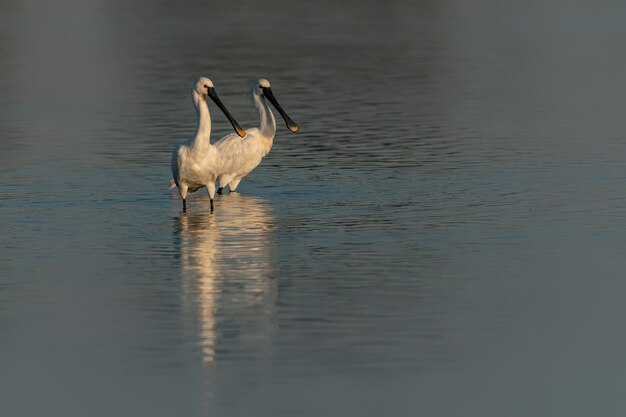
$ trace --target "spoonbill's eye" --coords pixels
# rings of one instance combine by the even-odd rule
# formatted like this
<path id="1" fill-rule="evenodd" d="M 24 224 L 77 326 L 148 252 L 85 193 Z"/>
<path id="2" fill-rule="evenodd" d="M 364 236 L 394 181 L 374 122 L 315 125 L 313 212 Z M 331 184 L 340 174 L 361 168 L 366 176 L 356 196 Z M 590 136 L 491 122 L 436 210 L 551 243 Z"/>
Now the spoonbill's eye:
<path id="1" fill-rule="evenodd" d="M 209 89 L 208 85 L 205 84 L 204 87 L 208 90 Z"/>

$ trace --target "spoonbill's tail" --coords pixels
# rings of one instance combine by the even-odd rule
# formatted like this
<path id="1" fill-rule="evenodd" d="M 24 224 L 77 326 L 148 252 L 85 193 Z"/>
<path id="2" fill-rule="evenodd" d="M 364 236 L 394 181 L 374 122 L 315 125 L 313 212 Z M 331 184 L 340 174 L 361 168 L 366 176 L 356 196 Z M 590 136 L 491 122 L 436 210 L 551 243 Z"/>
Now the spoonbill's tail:
<path id="1" fill-rule="evenodd" d="M 176 188 L 176 184 L 174 180 L 173 179 L 169 181 L 169 185 L 168 189 L 172 189 Z"/>

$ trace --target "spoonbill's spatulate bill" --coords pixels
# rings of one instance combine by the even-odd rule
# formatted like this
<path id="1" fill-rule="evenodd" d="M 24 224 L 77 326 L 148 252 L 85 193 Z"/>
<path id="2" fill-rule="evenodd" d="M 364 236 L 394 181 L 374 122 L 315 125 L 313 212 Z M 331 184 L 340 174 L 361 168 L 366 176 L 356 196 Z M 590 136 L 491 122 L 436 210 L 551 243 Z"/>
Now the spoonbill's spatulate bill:
<path id="1" fill-rule="evenodd" d="M 193 102 L 195 106 L 197 115 L 197 129 L 194 137 L 175 148 L 172 155 L 171 164 L 173 179 L 178 189 L 183 202 L 183 212 L 186 212 L 186 199 L 188 191 L 192 193 L 203 187 L 207 188 L 211 202 L 211 210 L 213 210 L 213 200 L 215 193 L 215 182 L 220 174 L 219 152 L 210 142 L 211 120 L 206 98 L 210 97 L 230 121 L 234 129 L 240 137 L 244 137 L 246 133 L 228 111 L 219 98 L 210 79 L 202 77 L 193 85 L 191 93 Z"/>
<path id="2" fill-rule="evenodd" d="M 283 118 L 289 130 L 294 133 L 299 130 L 299 126 L 287 115 L 274 96 L 268 80 L 260 79 L 253 83 L 250 92 L 253 102 L 259 114 L 260 124 L 258 128 L 247 129 L 245 137 L 241 138 L 233 134 L 228 135 L 216 143 L 215 146 L 223 157 L 233 162 L 230 170 L 225 169 L 219 178 L 219 194 L 227 184 L 231 192 L 235 191 L 241 180 L 245 177 L 259 165 L 263 158 L 271 149 L 276 131 L 276 124 L 274 116 L 267 102 L 268 101 L 273 105 Z"/>

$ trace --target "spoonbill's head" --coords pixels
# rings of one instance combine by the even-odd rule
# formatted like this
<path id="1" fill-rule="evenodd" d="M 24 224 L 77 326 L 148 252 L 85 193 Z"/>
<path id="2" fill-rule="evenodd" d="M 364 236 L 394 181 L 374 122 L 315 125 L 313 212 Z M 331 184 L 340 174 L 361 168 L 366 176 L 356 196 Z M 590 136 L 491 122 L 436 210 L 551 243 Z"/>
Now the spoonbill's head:
<path id="1" fill-rule="evenodd" d="M 205 99 L 208 94 L 208 90 L 206 89 L 210 88 L 213 89 L 214 85 L 212 81 L 208 78 L 204 77 L 200 77 L 194 85 L 192 91 L 197 94 L 204 96 Z"/>
<path id="2" fill-rule="evenodd" d="M 192 89 L 192 95 L 199 95 L 204 102 L 207 96 L 213 100 L 213 101 L 226 116 L 231 123 L 234 129 L 239 136 L 243 138 L 246 134 L 245 130 L 238 123 L 229 112 L 219 98 L 215 90 L 213 82 L 209 79 L 205 77 L 200 77 L 194 85 Z"/>
<path id="3" fill-rule="evenodd" d="M 260 78 L 253 83 L 253 91 L 259 95 L 263 96 L 264 94 L 263 90 L 264 88 L 268 89 L 272 87 L 271 86 L 270 82 L 266 79 L 262 78 Z"/>
<path id="4" fill-rule="evenodd" d="M 292 120 L 283 109 L 278 102 L 274 96 L 271 87 L 270 83 L 267 79 L 261 78 L 254 82 L 252 88 L 252 92 L 257 95 L 267 98 L 281 115 L 283 118 L 288 128 L 292 132 L 298 132 L 300 126 Z"/>

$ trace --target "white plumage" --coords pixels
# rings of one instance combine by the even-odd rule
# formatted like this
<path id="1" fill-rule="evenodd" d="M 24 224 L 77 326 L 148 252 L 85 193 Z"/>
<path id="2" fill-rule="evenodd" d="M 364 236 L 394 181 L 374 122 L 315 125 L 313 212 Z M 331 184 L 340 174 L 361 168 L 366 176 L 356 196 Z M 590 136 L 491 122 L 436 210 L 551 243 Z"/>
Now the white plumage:
<path id="1" fill-rule="evenodd" d="M 221 161 L 219 180 L 219 194 L 227 184 L 231 192 L 235 191 L 241 180 L 257 167 L 271 149 L 276 131 L 276 124 L 274 116 L 267 101 L 269 100 L 281 115 L 292 132 L 297 132 L 300 128 L 284 111 L 273 95 L 269 81 L 265 79 L 259 79 L 253 83 L 250 92 L 253 103 L 259 114 L 260 125 L 256 128 L 247 129 L 245 137 L 241 138 L 234 134 L 227 135 L 214 144 L 220 155 Z"/>
<path id="2" fill-rule="evenodd" d="M 230 121 L 238 135 L 245 136 L 245 132 L 233 118 L 218 98 L 211 80 L 202 76 L 194 85 L 191 93 L 193 102 L 195 106 L 197 115 L 197 129 L 194 137 L 175 148 L 172 155 L 171 165 L 173 178 L 183 201 L 183 212 L 186 212 L 186 199 L 188 191 L 192 193 L 206 186 L 211 202 L 211 210 L 213 210 L 213 200 L 215 193 L 215 182 L 220 174 L 235 167 L 222 162 L 227 161 L 220 157 L 220 151 L 210 143 L 211 121 L 209 110 L 206 101 L 208 95 L 224 113 Z"/>

